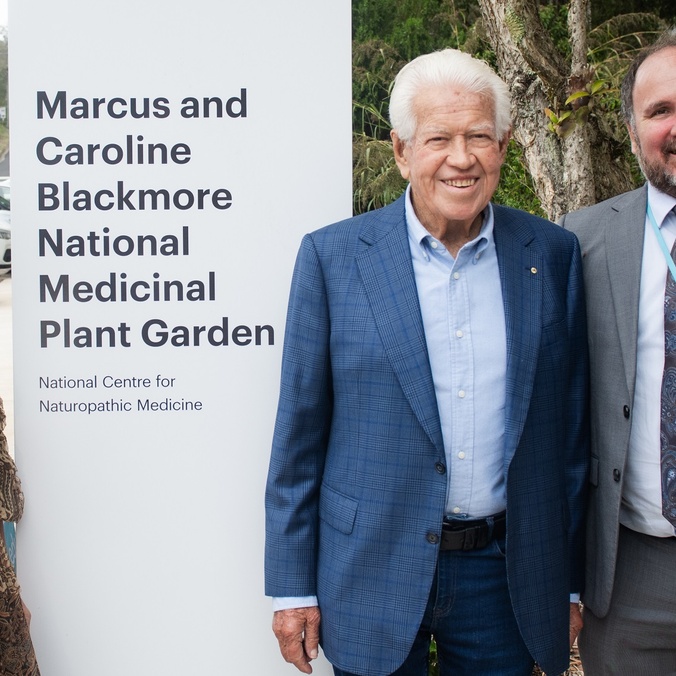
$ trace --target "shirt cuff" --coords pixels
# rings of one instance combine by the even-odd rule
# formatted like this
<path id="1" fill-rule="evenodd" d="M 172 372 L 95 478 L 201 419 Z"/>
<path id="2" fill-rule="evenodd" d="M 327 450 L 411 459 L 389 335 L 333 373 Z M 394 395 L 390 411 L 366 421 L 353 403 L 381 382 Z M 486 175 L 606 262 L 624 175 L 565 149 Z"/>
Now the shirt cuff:
<path id="1" fill-rule="evenodd" d="M 579 603 L 580 601 L 580 593 L 574 593 L 570 594 L 570 603 Z"/>
<path id="2" fill-rule="evenodd" d="M 273 597 L 272 602 L 273 612 L 290 609 L 299 608 L 318 606 L 318 601 L 316 596 L 307 596 L 305 597 Z"/>

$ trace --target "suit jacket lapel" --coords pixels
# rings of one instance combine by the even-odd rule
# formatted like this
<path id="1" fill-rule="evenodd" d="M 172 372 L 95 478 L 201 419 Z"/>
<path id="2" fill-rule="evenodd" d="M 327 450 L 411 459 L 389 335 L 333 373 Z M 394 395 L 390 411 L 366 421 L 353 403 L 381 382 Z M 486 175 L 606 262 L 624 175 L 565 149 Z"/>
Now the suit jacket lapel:
<path id="1" fill-rule="evenodd" d="M 360 239 L 365 243 L 364 249 L 355 258 L 366 292 L 371 304 L 376 324 L 392 367 L 415 414 L 431 440 L 443 455 L 444 449 L 438 410 L 414 275 L 404 211 L 404 201 L 402 197 L 389 207 L 379 212 L 377 217 L 367 220 Z"/>
<path id="2" fill-rule="evenodd" d="M 604 228 L 606 259 L 611 290 L 611 297 L 614 307 L 618 334 L 629 391 L 633 391 L 635 377 L 640 281 L 644 239 L 644 227 L 637 227 L 637 223 L 641 225 L 645 222 L 647 195 L 647 188 L 629 193 L 614 204 L 607 214 L 607 222 L 598 225 Z"/>
<path id="3" fill-rule="evenodd" d="M 404 214 L 404 203 L 402 198 L 386 209 L 379 212 L 379 218 L 367 221 L 360 238 L 367 245 L 356 259 L 383 343 L 405 394 L 421 424 L 439 451 L 443 453 L 443 443 L 437 405 L 417 293 Z M 507 339 L 507 357 L 505 441 L 505 469 L 509 465 L 523 430 L 532 392 L 541 328 L 542 286 L 538 272 L 541 267 L 541 256 L 528 246 L 534 236 L 532 229 L 524 222 L 495 206 L 495 239 L 502 287 Z"/>
<path id="4" fill-rule="evenodd" d="M 534 237 L 533 231 L 525 221 L 516 218 L 514 214 L 494 205 L 495 225 L 495 241 L 501 280 L 505 318 L 507 351 L 505 429 L 505 469 L 509 466 L 524 428 L 532 392 L 541 333 L 542 295 L 542 257 L 529 246 Z"/>

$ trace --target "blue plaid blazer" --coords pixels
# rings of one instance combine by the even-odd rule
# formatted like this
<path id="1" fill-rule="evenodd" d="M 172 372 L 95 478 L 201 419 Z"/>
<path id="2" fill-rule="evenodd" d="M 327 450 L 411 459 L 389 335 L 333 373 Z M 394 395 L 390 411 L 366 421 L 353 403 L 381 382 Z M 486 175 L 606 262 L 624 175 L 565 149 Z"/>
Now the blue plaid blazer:
<path id="1" fill-rule="evenodd" d="M 437 562 L 438 546 L 429 535 L 440 533 L 446 502 L 447 478 L 434 468 L 446 458 L 413 271 L 402 198 L 389 206 L 322 229 L 303 238 L 294 273 L 287 319 L 279 401 L 266 493 L 266 594 L 273 596 L 317 596 L 322 614 L 321 637 L 324 653 L 333 664 L 348 672 L 378 676 L 392 673 L 406 658 L 422 619 Z M 554 224 L 516 210 L 495 206 L 495 238 L 503 293 L 507 335 L 506 421 L 504 466 L 507 482 L 507 571 L 512 602 L 521 632 L 531 654 L 548 674 L 562 673 L 568 666 L 569 593 L 582 591 L 583 517 L 588 466 L 587 347 L 579 246 L 576 237 Z"/>

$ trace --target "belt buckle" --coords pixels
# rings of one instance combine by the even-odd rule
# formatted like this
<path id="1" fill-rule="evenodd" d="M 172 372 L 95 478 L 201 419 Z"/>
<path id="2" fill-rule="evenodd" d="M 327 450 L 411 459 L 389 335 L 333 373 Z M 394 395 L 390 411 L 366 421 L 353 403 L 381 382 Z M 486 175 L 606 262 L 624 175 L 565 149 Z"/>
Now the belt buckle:
<path id="1" fill-rule="evenodd" d="M 467 529 L 464 534 L 463 550 L 467 551 L 486 548 L 488 541 L 488 524 L 483 525 L 474 526 Z"/>

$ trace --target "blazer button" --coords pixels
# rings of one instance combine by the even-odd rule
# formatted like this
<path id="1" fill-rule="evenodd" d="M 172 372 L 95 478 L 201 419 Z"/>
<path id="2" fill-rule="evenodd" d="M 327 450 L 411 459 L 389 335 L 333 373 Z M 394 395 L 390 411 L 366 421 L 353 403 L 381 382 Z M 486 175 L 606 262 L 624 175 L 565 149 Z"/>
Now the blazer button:
<path id="1" fill-rule="evenodd" d="M 623 408 L 623 412 L 625 419 L 628 419 L 630 416 L 630 409 L 628 405 L 625 405 Z"/>
<path id="2" fill-rule="evenodd" d="M 426 537 L 427 541 L 431 544 L 437 544 L 439 541 L 439 536 L 435 533 L 431 532 L 429 533 L 428 533 Z"/>
<path id="3" fill-rule="evenodd" d="M 446 473 L 446 467 L 442 462 L 438 462 L 435 464 L 435 468 L 438 473 L 442 475 Z"/>
<path id="4" fill-rule="evenodd" d="M 618 469 L 614 469 L 613 472 L 613 478 L 615 482 L 619 482 L 621 478 L 621 471 Z"/>

